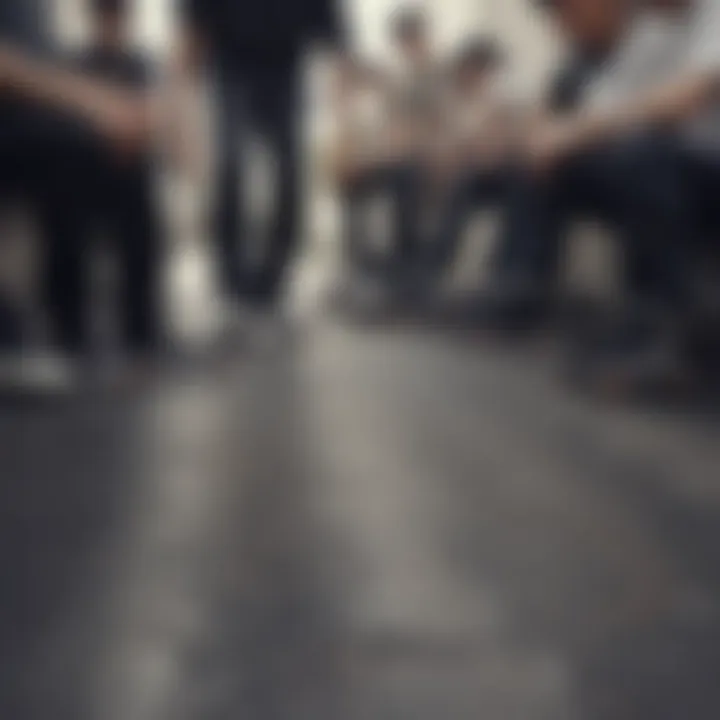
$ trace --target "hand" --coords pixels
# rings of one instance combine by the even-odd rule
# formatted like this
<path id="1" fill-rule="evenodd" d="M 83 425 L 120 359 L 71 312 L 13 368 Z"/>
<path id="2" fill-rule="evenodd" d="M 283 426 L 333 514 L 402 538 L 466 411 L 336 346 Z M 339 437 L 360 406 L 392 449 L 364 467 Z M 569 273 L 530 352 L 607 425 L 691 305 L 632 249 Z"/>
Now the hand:
<path id="1" fill-rule="evenodd" d="M 548 121 L 544 121 L 532 128 L 525 144 L 525 157 L 531 168 L 538 173 L 546 173 L 552 171 L 573 149 L 575 142 L 574 126 L 570 121 L 554 119 Z"/>
<path id="2" fill-rule="evenodd" d="M 100 93 L 93 101 L 90 113 L 91 119 L 99 133 L 104 136 L 118 152 L 124 155 L 136 153 L 148 145 L 153 135 L 153 115 L 151 107 L 144 100 L 122 94 L 113 93 Z"/>

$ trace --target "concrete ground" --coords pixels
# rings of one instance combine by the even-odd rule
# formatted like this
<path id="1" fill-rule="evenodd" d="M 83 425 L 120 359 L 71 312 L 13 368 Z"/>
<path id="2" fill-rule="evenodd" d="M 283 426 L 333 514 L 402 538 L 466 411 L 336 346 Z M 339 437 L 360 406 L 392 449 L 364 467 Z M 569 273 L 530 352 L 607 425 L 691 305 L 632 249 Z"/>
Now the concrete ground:
<path id="1" fill-rule="evenodd" d="M 720 716 L 720 563 L 720 453 L 716 429 L 707 419 L 595 404 L 571 394 L 554 376 L 546 353 L 422 330 L 353 327 L 326 315 L 307 294 L 273 342 L 250 343 L 230 358 L 189 374 L 171 372 L 143 391 L 84 396 L 53 403 L 5 402 L 0 407 L 0 608 L 0 717 L 16 720 L 272 720 L 437 720 L 711 720 Z M 202 295 L 202 265 L 183 252 L 177 264 L 177 303 L 196 334 L 213 314 Z M 308 278 L 322 276 L 322 252 L 309 262 Z"/>

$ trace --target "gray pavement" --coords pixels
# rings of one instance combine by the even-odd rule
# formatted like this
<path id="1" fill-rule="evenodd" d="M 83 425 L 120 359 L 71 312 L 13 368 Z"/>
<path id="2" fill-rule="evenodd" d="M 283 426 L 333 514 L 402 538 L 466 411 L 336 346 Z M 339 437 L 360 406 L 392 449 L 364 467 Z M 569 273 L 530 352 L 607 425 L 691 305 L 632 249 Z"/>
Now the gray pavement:
<path id="1" fill-rule="evenodd" d="M 674 414 L 593 404 L 570 393 L 551 375 L 545 353 L 419 330 L 353 328 L 319 314 L 295 323 L 272 347 L 249 347 L 236 358 L 195 374 L 168 375 L 142 392 L 85 397 L 50 404 L 16 403 L 0 407 L 2 614 L 0 625 L 0 716 L 17 720 L 210 720 L 221 719 L 476 720 L 709 720 L 720 716 L 720 562 L 720 487 L 718 437 L 712 423 Z"/>

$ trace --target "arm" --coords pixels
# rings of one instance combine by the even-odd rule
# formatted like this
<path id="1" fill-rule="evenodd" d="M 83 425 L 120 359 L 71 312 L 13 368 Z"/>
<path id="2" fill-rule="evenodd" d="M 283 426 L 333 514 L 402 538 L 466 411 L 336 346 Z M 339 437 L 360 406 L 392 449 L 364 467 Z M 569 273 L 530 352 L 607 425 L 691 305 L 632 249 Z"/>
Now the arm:
<path id="1" fill-rule="evenodd" d="M 166 147 L 176 163 L 194 171 L 199 164 L 197 155 L 202 134 L 199 121 L 201 72 L 205 64 L 207 51 L 204 27 L 193 15 L 185 17 L 177 42 L 172 52 L 168 68 L 158 95 L 159 112 L 161 116 Z"/>
<path id="2" fill-rule="evenodd" d="M 619 136 L 635 129 L 650 126 L 677 124 L 693 117 L 717 97 L 720 86 L 720 73 L 710 72 L 688 77 L 660 88 L 611 111 L 600 113 L 580 113 L 564 121 L 560 121 L 558 133 L 564 136 L 562 143 L 563 152 L 573 152 Z"/>
<path id="3" fill-rule="evenodd" d="M 548 136 L 544 142 L 551 147 L 551 154 L 567 154 L 621 136 L 630 131 L 647 127 L 676 125 L 694 118 L 706 108 L 718 99 L 720 87 L 720 44 L 717 39 L 720 34 L 720 2 L 716 0 L 695 0 L 687 38 L 688 54 L 679 60 L 685 69 L 678 77 L 666 80 L 663 84 L 640 93 L 610 110 L 580 113 L 560 121 L 555 128 L 551 127 L 546 131 Z M 652 63 L 651 55 L 647 55 L 645 60 Z"/>
<path id="4" fill-rule="evenodd" d="M 149 129 L 150 115 L 143 95 L 131 92 L 34 59 L 8 46 L 0 44 L 0 89 L 34 103 L 44 105 L 75 114 L 88 121 L 102 133 L 122 144 L 135 144 L 144 140 Z"/>

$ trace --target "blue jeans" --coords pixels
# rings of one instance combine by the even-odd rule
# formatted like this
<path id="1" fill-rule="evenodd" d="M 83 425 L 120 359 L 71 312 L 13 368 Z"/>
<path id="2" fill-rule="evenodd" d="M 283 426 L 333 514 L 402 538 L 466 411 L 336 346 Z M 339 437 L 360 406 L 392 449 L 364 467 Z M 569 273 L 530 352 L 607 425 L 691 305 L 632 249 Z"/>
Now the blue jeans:
<path id="1" fill-rule="evenodd" d="M 688 236 L 694 233 L 695 223 L 687 185 L 682 174 L 676 142 L 664 136 L 646 135 L 607 145 L 571 158 L 547 176 L 536 176 L 518 169 L 510 188 L 499 245 L 499 273 L 521 273 L 549 292 L 554 288 L 563 258 L 568 223 L 576 217 L 589 217 L 607 224 L 618 232 L 627 256 L 628 278 L 638 291 L 656 300 L 673 305 L 685 302 L 688 294 Z"/>

